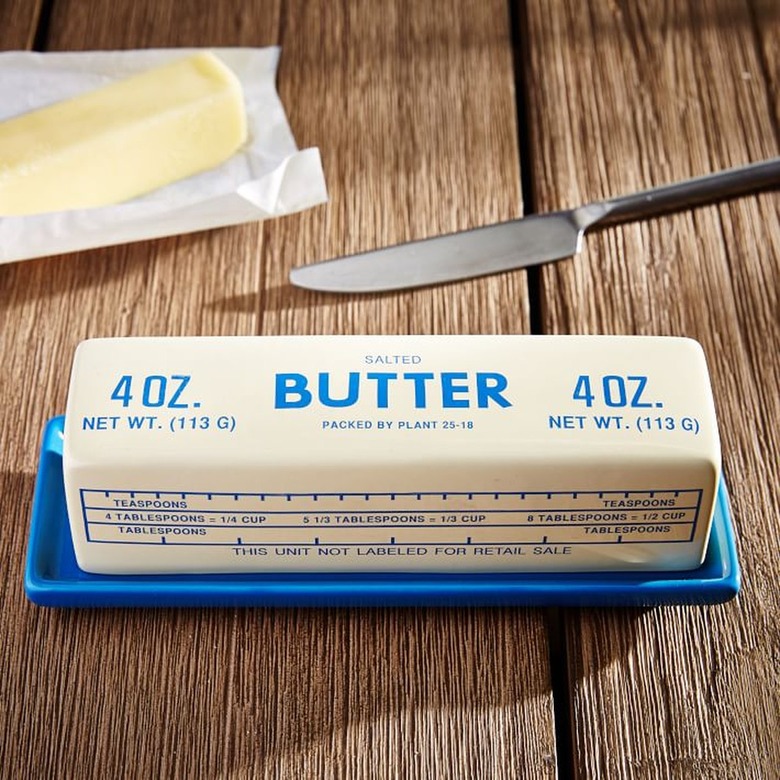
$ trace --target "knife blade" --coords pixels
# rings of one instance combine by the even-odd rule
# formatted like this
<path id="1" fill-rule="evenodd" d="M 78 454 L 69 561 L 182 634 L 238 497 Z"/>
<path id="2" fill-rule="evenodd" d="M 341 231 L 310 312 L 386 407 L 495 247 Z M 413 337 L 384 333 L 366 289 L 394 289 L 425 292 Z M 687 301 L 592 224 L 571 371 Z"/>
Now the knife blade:
<path id="1" fill-rule="evenodd" d="M 689 208 L 704 202 L 712 202 L 772 186 L 780 182 L 780 157 L 610 199 L 583 205 L 574 209 L 531 216 L 498 224 L 397 245 L 294 268 L 289 275 L 293 285 L 313 290 L 340 293 L 363 293 L 393 291 L 455 281 L 537 265 L 573 256 L 579 253 L 585 230 L 597 225 L 602 226 L 646 218 L 664 212 Z"/>

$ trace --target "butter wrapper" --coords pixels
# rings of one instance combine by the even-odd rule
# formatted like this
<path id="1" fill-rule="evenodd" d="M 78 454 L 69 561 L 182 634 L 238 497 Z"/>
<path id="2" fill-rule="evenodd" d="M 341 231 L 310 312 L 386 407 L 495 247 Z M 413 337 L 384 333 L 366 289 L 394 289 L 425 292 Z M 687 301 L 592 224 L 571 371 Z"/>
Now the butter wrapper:
<path id="1" fill-rule="evenodd" d="M 4 263 L 221 227 L 286 215 L 326 202 L 327 193 L 319 152 L 316 148 L 298 150 L 274 84 L 280 52 L 279 47 L 260 48 L 222 48 L 210 49 L 239 77 L 244 93 L 249 135 L 248 143 L 222 165 L 159 189 L 144 196 L 115 206 L 55 212 L 25 217 L 0 217 L 0 263 Z M 151 49 L 130 51 L 59 53 L 0 52 L 0 121 L 61 101 L 194 53 L 196 49 Z"/>

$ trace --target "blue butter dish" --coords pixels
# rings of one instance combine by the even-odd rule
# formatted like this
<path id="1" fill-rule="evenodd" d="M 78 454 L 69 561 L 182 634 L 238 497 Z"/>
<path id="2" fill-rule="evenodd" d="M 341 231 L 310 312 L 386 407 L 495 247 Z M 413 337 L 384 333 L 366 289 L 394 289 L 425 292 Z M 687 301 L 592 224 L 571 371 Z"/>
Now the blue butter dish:
<path id="1" fill-rule="evenodd" d="M 63 416 L 51 419 L 44 432 L 34 497 L 24 587 L 31 602 L 52 607 L 112 607 L 363 606 L 638 606 L 723 603 L 739 592 L 740 578 L 731 513 L 725 485 L 721 482 L 705 562 L 697 569 L 685 572 L 521 573 L 440 574 L 436 573 L 363 573 L 140 575 L 127 576 L 90 574 L 79 569 L 75 559 L 65 501 L 62 464 Z"/>

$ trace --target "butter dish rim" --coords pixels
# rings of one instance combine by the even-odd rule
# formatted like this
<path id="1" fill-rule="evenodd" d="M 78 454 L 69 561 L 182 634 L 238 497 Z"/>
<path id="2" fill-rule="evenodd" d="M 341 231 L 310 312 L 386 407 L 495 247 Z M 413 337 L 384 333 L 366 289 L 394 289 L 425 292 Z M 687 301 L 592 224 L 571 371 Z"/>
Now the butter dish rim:
<path id="1" fill-rule="evenodd" d="M 50 419 L 44 429 L 34 495 L 24 581 L 26 595 L 36 605 L 52 607 L 272 607 L 503 606 L 595 606 L 644 607 L 681 604 L 702 605 L 724 603 L 737 595 L 741 582 L 732 515 L 725 482 L 721 479 L 705 560 L 698 569 L 680 572 L 510 573 L 310 573 L 130 575 L 103 575 L 87 573 L 77 567 L 67 518 L 62 473 L 63 415 Z"/>

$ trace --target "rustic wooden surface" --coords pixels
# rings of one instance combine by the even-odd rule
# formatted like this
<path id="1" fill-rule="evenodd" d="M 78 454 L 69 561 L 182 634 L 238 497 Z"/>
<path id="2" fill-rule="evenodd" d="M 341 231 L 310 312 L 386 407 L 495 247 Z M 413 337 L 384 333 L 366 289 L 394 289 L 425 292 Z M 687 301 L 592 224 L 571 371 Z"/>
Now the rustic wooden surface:
<path id="1" fill-rule="evenodd" d="M 780 235 L 777 192 L 589 235 L 582 256 L 544 269 L 394 295 L 340 298 L 292 289 L 285 280 L 292 265 L 522 214 L 519 149 L 531 210 L 544 211 L 778 154 L 780 8 L 770 0 L 610 2 L 527 0 L 509 9 L 504 2 L 207 2 L 54 0 L 46 26 L 39 28 L 42 3 L 0 0 L 0 47 L 56 50 L 197 45 L 283 45 L 278 85 L 299 146 L 320 146 L 331 198 L 328 206 L 271 222 L 0 267 L 0 442 L 0 637 L 0 777 L 555 777 L 776 777 L 780 759 L 777 491 Z M 159 334 L 525 332 L 683 333 L 702 340 L 710 360 L 745 579 L 743 595 L 721 608 L 632 611 L 446 610 L 123 610 L 62 612 L 35 608 L 23 598 L 21 578 L 38 440 L 44 420 L 64 409 L 69 360 L 77 341 L 89 336 Z"/>
<path id="2" fill-rule="evenodd" d="M 35 36 L 41 14 L 41 8 L 43 0 L 4 0 L 0 5 L 0 50 L 24 50 L 33 48 Z"/>
<path id="3" fill-rule="evenodd" d="M 548 266 L 541 274 L 544 332 L 676 334 L 698 338 L 708 355 L 722 430 L 725 475 L 730 488 L 744 574 L 744 592 L 724 607 L 638 611 L 565 611 L 563 618 L 569 677 L 575 776 L 587 777 L 776 778 L 780 769 L 780 612 L 778 463 L 780 459 L 778 348 L 780 344 L 780 250 L 779 197 L 776 192 L 589 235 L 584 253 L 574 262 Z M 775 3 L 663 1 L 626 4 L 537 0 L 528 4 L 529 100 L 533 150 L 534 206 L 539 210 L 554 209 L 780 154 L 777 132 L 777 43 L 780 38 L 780 7 Z"/>
<path id="4" fill-rule="evenodd" d="M 291 263 L 516 216 L 522 212 L 508 13 L 499 1 L 447 14 L 448 4 L 185 3 L 129 0 L 88 4 L 55 0 L 44 45 L 49 50 L 195 45 L 283 45 L 279 87 L 300 146 L 321 146 L 331 197 L 330 206 L 279 221 L 0 267 L 1 354 L 7 376 L 31 391 L 3 393 L 0 514 L 7 530 L 0 538 L 3 567 L 0 672 L 0 773 L 16 777 L 503 777 L 556 775 L 555 742 L 545 614 L 528 610 L 221 610 L 59 612 L 32 608 L 21 593 L 21 577 L 37 445 L 43 421 L 64 408 L 69 359 L 78 340 L 97 335 L 353 332 L 511 332 L 527 330 L 529 311 L 524 274 L 394 297 L 356 300 L 310 296 L 285 284 Z M 35 10 L 18 4 L 12 10 L 17 37 L 3 40 L 5 47 L 28 48 Z"/>

